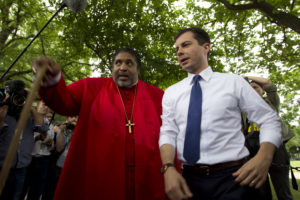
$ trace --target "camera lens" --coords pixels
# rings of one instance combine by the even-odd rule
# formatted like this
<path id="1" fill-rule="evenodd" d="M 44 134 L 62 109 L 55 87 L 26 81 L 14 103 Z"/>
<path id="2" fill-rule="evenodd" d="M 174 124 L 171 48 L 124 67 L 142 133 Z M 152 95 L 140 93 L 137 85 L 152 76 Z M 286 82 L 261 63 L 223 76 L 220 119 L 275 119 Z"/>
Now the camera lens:
<path id="1" fill-rule="evenodd" d="M 12 101 L 14 105 L 19 106 L 23 106 L 25 103 L 26 98 L 24 96 L 20 95 L 14 95 Z"/>

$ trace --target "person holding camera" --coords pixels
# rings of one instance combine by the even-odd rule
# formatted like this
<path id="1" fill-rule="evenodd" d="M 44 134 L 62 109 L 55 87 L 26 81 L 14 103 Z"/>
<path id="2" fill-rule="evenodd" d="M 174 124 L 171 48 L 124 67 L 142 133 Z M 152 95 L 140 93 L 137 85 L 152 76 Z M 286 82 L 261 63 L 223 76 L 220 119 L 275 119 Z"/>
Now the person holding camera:
<path id="1" fill-rule="evenodd" d="M 43 117 L 36 110 L 32 108 L 31 113 L 28 119 L 21 138 L 19 144 L 11 169 L 2 194 L 0 198 L 2 200 L 19 200 L 23 187 L 27 170 L 27 168 L 31 161 L 32 157 L 31 155 L 34 143 L 34 132 L 38 132 L 42 133 L 46 132 L 48 128 L 43 123 Z M 27 93 L 24 82 L 20 80 L 10 80 L 5 83 L 5 89 L 1 89 L 0 117 L 0 169 L 1 169 L 6 155 L 15 131 L 19 118 L 21 112 L 26 99 Z"/>
<path id="2" fill-rule="evenodd" d="M 57 152 L 61 152 L 61 154 L 58 159 L 56 165 L 58 169 L 57 172 L 57 178 L 60 176 L 61 170 L 62 169 L 68 152 L 70 144 L 77 121 L 77 117 L 67 117 L 66 122 L 61 126 L 61 130 L 59 135 L 57 136 L 56 149 Z"/>
<path id="3" fill-rule="evenodd" d="M 46 184 L 44 188 L 44 190 L 42 194 L 42 200 L 52 200 L 54 195 L 57 183 L 58 178 L 57 177 L 57 171 L 59 170 L 57 166 L 56 165 L 57 161 L 60 156 L 62 152 L 58 152 L 56 146 L 57 148 L 57 143 L 58 137 L 63 129 L 64 125 L 60 121 L 56 121 L 52 124 L 50 124 L 49 129 L 53 131 L 54 135 L 52 143 L 52 147 L 51 151 L 50 162 L 48 169 L 47 179 Z M 50 115 L 49 113 L 46 115 L 49 121 L 53 121 L 53 113 L 51 113 L 51 118 L 50 120 Z"/>
<path id="4" fill-rule="evenodd" d="M 53 141 L 54 133 L 53 126 L 49 124 L 51 119 L 52 115 L 49 108 L 47 107 L 43 101 L 40 101 L 37 107 L 37 112 L 43 116 L 44 120 L 44 124 L 48 126 L 48 131 L 44 133 L 34 132 L 34 137 L 35 141 L 32 153 L 32 159 L 31 163 L 28 168 L 28 172 L 26 176 L 25 182 L 22 194 L 21 199 L 24 199 L 27 193 L 27 200 L 39 200 L 43 191 L 44 190 L 48 174 L 48 169 L 50 162 L 51 149 L 53 148 Z"/>

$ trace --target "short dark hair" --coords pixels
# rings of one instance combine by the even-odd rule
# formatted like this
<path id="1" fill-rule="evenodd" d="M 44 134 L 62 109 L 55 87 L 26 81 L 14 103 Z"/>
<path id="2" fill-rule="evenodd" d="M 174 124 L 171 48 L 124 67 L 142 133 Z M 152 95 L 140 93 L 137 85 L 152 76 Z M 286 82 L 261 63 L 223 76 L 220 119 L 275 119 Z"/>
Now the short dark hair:
<path id="1" fill-rule="evenodd" d="M 208 33 L 203 29 L 198 27 L 190 27 L 192 28 L 187 28 L 179 30 L 179 31 L 174 37 L 174 39 L 175 43 L 177 39 L 183 34 L 187 32 L 191 32 L 193 33 L 193 37 L 197 40 L 199 45 L 204 45 L 202 44 L 207 43 L 211 44 L 210 41 L 210 37 Z M 207 55 L 207 59 L 208 58 L 210 54 L 210 50 Z"/>
<path id="2" fill-rule="evenodd" d="M 123 48 L 119 49 L 116 51 L 115 52 L 113 56 L 112 63 L 112 68 L 116 57 L 119 53 L 126 52 L 130 54 L 134 57 L 135 57 L 135 58 L 137 65 L 137 69 L 140 69 L 141 67 L 141 57 L 139 53 L 135 50 L 131 48 L 125 47 L 127 48 Z"/>
<path id="3" fill-rule="evenodd" d="M 198 27 L 193 27 L 189 28 L 181 29 L 174 37 L 174 39 L 175 43 L 177 39 L 183 34 L 187 32 L 191 32 L 193 33 L 193 37 L 197 40 L 199 45 L 203 45 L 205 43 L 209 43 L 210 45 L 210 37 L 208 33 L 203 29 Z"/>

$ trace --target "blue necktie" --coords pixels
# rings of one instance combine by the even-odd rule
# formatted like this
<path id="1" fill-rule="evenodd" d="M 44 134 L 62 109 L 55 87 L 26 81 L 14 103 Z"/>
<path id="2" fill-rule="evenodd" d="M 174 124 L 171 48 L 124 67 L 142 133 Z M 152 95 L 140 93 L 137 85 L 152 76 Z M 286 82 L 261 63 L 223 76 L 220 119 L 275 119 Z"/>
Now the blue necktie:
<path id="1" fill-rule="evenodd" d="M 200 156 L 200 140 L 201 128 L 200 130 L 201 125 L 202 105 L 202 91 L 199 83 L 200 75 L 196 75 L 193 79 L 193 84 L 190 97 L 190 101 L 189 106 L 187 123 L 185 139 L 184 146 L 184 150 L 183 155 L 186 160 L 188 164 L 192 165 L 194 164 L 199 160 Z"/>

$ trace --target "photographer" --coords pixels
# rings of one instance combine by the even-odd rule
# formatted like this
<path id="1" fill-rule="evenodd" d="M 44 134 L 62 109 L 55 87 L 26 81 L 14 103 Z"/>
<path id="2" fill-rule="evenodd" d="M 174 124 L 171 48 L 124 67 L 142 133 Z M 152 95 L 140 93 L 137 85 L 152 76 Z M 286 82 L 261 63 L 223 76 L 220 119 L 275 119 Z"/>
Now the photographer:
<path id="1" fill-rule="evenodd" d="M 35 140 L 32 155 L 32 159 L 31 163 L 28 167 L 22 194 L 20 199 L 24 199 L 27 193 L 27 200 L 39 200 L 43 191 L 45 187 L 46 181 L 48 174 L 48 169 L 50 162 L 50 156 L 51 152 L 50 152 L 53 147 L 53 141 L 54 133 L 53 126 L 49 124 L 52 117 L 52 114 L 48 108 L 43 101 L 40 101 L 37 107 L 37 112 L 43 116 L 44 120 L 44 124 L 48 126 L 49 130 L 45 133 L 41 133 L 35 132 L 34 135 Z"/>
<path id="2" fill-rule="evenodd" d="M 57 138 L 56 149 L 58 152 L 62 152 L 62 153 L 58 159 L 57 164 L 56 164 L 58 168 L 60 168 L 58 175 L 60 172 L 64 164 L 65 159 L 67 155 L 70 144 L 72 138 L 73 132 L 77 122 L 77 117 L 68 117 L 66 121 L 61 127 L 61 131 Z"/>
<path id="3" fill-rule="evenodd" d="M 70 142 L 72 138 L 73 132 L 77 122 L 77 117 L 68 117 L 65 123 L 61 124 L 61 123 L 56 124 L 54 130 L 57 133 L 56 138 L 56 143 L 55 145 L 56 151 L 59 156 L 56 163 L 55 175 L 55 179 L 53 183 L 51 182 L 50 186 L 50 190 L 45 193 L 43 193 L 42 199 L 53 199 L 54 194 L 57 183 L 61 173 L 62 168 L 64 164 L 68 151 L 70 144 Z"/>
<path id="4" fill-rule="evenodd" d="M 31 155 L 33 147 L 34 141 L 34 137 L 33 133 L 38 132 L 42 133 L 47 131 L 47 127 L 43 123 L 43 117 L 33 109 L 31 109 L 31 114 L 28 119 L 19 143 L 18 149 L 13 161 L 9 175 L 4 189 L 1 197 L 0 198 L 2 200 L 7 199 L 12 200 L 19 199 L 24 183 L 27 167 L 30 163 L 32 158 Z M 0 169 L 1 169 L 6 155 L 15 131 L 19 118 L 21 112 L 27 95 L 27 91 L 25 89 L 25 83 L 20 80 L 10 80 L 5 83 L 5 89 L 1 89 L 0 93 L 1 97 L 0 102 Z"/>

